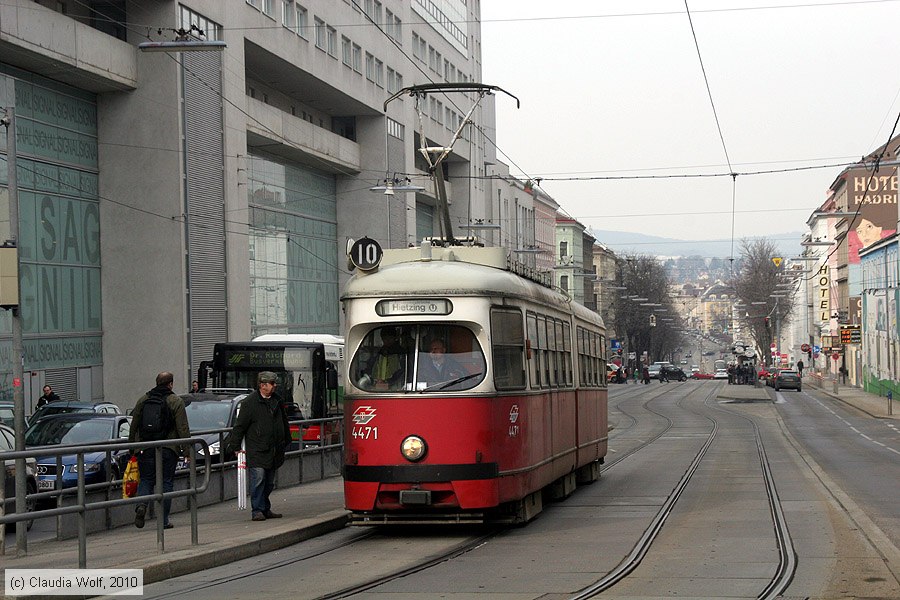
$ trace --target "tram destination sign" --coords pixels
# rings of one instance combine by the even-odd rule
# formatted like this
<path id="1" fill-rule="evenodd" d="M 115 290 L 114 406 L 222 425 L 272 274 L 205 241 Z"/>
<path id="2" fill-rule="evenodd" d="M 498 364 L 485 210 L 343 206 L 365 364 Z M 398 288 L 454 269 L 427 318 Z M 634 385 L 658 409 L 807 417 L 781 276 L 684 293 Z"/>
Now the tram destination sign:
<path id="1" fill-rule="evenodd" d="M 376 305 L 376 313 L 380 316 L 413 315 L 449 315 L 452 311 L 453 307 L 451 302 L 447 299 L 423 298 L 417 299 L 391 299 L 379 301 Z"/>

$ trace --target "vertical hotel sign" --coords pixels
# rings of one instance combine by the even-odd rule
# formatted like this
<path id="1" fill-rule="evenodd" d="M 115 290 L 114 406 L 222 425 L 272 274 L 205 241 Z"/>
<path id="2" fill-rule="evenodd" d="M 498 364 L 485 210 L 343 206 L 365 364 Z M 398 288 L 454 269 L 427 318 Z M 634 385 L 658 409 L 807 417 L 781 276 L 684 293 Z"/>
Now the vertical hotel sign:
<path id="1" fill-rule="evenodd" d="M 818 294 L 818 302 L 817 306 L 819 313 L 819 321 L 826 322 L 830 320 L 830 312 L 829 308 L 830 304 L 830 285 L 829 268 L 827 264 L 823 264 L 820 268 L 817 274 Z"/>

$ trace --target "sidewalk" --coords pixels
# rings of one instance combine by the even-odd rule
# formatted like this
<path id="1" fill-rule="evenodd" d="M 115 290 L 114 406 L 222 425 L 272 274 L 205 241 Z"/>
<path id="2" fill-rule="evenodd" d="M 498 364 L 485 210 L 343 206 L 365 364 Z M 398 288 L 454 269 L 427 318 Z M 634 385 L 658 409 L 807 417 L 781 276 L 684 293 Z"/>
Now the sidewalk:
<path id="1" fill-rule="evenodd" d="M 340 476 L 277 490 L 271 496 L 273 510 L 284 515 L 281 519 L 251 522 L 249 510 L 238 511 L 236 501 L 198 508 L 198 546 L 191 546 L 190 513 L 184 512 L 174 513 L 171 517 L 175 527 L 165 531 L 165 553 L 157 552 L 156 519 L 149 519 L 142 530 L 132 525 L 92 534 L 87 537 L 87 568 L 143 568 L 145 584 L 193 573 L 285 547 L 345 526 L 348 512 L 343 509 L 343 480 Z M 29 542 L 27 556 L 17 559 L 15 546 L 7 547 L 6 555 L 0 558 L 1 569 L 78 568 L 78 540 Z"/>
<path id="2" fill-rule="evenodd" d="M 830 397 L 861 410 L 874 418 L 900 420 L 900 402 L 894 400 L 889 414 L 888 398 L 862 390 L 863 389 L 838 383 L 836 388 L 833 380 L 826 376 L 822 381 L 822 388 L 815 385 L 809 385 L 806 389 L 818 391 Z M 810 377 L 804 376 L 804 386 L 811 384 Z"/>

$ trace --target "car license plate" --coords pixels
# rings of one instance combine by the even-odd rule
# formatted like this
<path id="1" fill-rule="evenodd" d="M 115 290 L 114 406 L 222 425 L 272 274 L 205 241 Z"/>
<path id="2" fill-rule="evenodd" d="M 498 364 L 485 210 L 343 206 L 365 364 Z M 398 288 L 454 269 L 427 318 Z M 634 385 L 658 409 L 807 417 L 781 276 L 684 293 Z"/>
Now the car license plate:
<path id="1" fill-rule="evenodd" d="M 55 489 L 55 480 L 38 480 L 38 489 L 42 491 L 47 490 L 51 490 Z"/>

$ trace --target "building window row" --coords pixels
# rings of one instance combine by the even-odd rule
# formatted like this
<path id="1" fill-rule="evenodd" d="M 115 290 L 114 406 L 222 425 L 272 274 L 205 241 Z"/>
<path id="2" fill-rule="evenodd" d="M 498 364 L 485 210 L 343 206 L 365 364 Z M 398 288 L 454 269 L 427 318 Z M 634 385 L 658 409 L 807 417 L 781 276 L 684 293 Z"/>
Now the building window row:
<path id="1" fill-rule="evenodd" d="M 304 39 L 308 39 L 307 29 L 308 27 L 308 10 L 293 0 L 283 0 L 282 5 L 283 9 L 282 18 L 282 25 Z"/>
<path id="2" fill-rule="evenodd" d="M 433 0 L 416 0 L 416 4 L 420 6 L 434 19 L 435 23 L 439 25 L 449 33 L 453 39 L 454 39 L 464 47 L 468 48 L 468 41 L 467 34 L 442 11 Z"/>
<path id="3" fill-rule="evenodd" d="M 388 135 L 396 138 L 402 141 L 405 137 L 405 126 L 399 122 L 387 117 L 387 131 Z"/>
<path id="4" fill-rule="evenodd" d="M 222 26 L 180 4 L 179 8 L 180 26 L 183 30 L 190 30 L 192 25 L 197 26 L 204 34 L 207 41 L 220 41 L 222 38 Z"/>
<path id="5" fill-rule="evenodd" d="M 390 11 L 386 9 L 385 12 L 385 21 L 383 27 L 385 32 L 393 41 L 397 42 L 397 44 L 402 46 L 402 23 L 401 19 Z"/>
<path id="6" fill-rule="evenodd" d="M 413 32 L 413 57 L 422 63 L 427 64 L 429 69 L 447 82 L 468 82 L 468 78 L 462 69 L 457 69 L 454 63 L 443 57 L 440 51 L 431 46 L 421 37 L 417 34 Z"/>
<path id="7" fill-rule="evenodd" d="M 268 16 L 273 16 L 274 12 L 274 0 L 246 0 L 247 4 L 259 10 Z"/>

